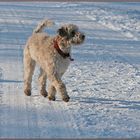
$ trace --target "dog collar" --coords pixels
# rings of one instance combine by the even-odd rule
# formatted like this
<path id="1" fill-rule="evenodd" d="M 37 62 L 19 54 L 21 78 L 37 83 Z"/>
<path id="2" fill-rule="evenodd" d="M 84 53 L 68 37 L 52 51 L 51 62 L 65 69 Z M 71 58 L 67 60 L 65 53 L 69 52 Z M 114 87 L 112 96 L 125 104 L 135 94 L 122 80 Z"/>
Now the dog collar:
<path id="1" fill-rule="evenodd" d="M 70 53 L 64 53 L 60 48 L 58 44 L 57 40 L 54 40 L 54 47 L 61 56 L 65 59 L 69 57 L 70 61 L 74 61 L 74 59 L 72 59 Z"/>

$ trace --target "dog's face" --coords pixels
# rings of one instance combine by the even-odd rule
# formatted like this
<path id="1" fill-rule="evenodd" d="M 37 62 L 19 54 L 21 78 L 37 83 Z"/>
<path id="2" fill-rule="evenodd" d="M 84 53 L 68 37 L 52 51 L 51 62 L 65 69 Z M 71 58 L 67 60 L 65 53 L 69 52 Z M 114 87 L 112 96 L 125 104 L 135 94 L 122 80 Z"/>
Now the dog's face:
<path id="1" fill-rule="evenodd" d="M 79 32 L 78 27 L 77 26 L 72 24 L 67 24 L 69 25 L 66 25 L 62 27 L 59 29 L 58 30 L 58 34 L 62 37 L 64 38 L 72 44 L 77 45 L 83 43 L 83 42 L 85 39 L 85 35 L 83 33 Z"/>

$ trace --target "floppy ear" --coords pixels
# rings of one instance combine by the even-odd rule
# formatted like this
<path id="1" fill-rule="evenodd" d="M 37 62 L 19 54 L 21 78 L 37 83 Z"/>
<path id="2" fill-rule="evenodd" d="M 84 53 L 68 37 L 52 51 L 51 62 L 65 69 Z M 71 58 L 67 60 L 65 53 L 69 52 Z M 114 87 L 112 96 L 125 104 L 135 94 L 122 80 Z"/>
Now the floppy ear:
<path id="1" fill-rule="evenodd" d="M 68 35 L 67 34 L 67 33 L 63 27 L 59 29 L 57 30 L 59 31 L 57 31 L 59 35 L 63 37 Z"/>

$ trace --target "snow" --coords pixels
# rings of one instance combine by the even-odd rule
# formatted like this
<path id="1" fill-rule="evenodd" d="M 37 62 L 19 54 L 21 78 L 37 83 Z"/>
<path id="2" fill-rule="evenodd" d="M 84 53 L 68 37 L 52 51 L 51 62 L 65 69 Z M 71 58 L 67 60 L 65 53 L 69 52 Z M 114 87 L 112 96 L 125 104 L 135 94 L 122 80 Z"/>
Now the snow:
<path id="1" fill-rule="evenodd" d="M 0 138 L 113 138 L 140 138 L 140 54 L 140 3 L 101 3 L 75 2 L 71 3 L 65 2 L 61 3 L 57 2 L 51 3 L 33 2 L 8 3 L 4 2 L 0 4 Z M 82 31 L 86 34 L 86 41 L 80 46 L 74 47 L 72 51 L 72 56 L 75 60 L 70 66 L 63 78 L 63 79 L 66 84 L 68 92 L 71 98 L 70 102 L 66 103 L 62 101 L 59 94 L 57 94 L 57 100 L 53 102 L 39 95 L 37 79 L 38 75 L 38 67 L 35 71 L 35 74 L 33 78 L 33 89 L 31 97 L 26 97 L 23 92 L 23 51 L 26 40 L 31 35 L 32 31 L 40 21 L 45 18 L 49 18 L 55 21 L 55 26 L 45 30 L 50 34 L 55 34 L 58 27 L 65 23 L 72 23 L 77 24 Z"/>

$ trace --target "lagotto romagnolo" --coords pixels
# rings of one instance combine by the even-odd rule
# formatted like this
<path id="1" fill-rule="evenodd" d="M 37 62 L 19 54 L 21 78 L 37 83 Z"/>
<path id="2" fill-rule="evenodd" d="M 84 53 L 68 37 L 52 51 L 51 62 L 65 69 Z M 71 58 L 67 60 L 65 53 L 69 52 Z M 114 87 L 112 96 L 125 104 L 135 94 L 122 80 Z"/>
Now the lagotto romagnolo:
<path id="1" fill-rule="evenodd" d="M 84 42 L 85 38 L 84 34 L 80 32 L 77 26 L 72 24 L 68 24 L 61 27 L 57 30 L 57 34 L 54 36 L 50 36 L 42 30 L 46 27 L 52 26 L 54 24 L 53 21 L 49 20 L 43 20 L 36 28 L 33 32 L 33 33 L 29 38 L 25 46 L 24 51 L 24 93 L 28 96 L 32 95 L 31 94 L 31 86 L 32 78 L 36 63 L 40 66 L 40 74 L 38 79 L 39 81 L 40 93 L 45 97 L 49 96 L 48 97 L 49 100 L 55 100 L 55 96 L 56 92 L 60 93 L 62 97 L 63 101 L 68 102 L 70 98 L 68 95 L 65 85 L 61 79 L 62 75 L 64 74 L 72 60 L 71 55 L 71 49 L 72 45 L 78 45 Z M 48 92 L 46 90 L 46 80 L 49 79 Z"/>

